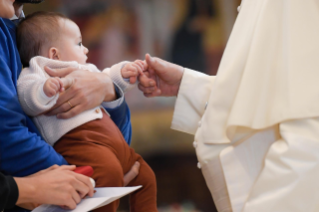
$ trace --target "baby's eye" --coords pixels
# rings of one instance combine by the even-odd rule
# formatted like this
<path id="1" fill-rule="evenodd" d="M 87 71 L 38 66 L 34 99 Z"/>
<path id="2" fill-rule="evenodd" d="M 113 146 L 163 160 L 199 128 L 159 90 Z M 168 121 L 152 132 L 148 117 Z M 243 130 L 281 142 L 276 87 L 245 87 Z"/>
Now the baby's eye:
<path id="1" fill-rule="evenodd" d="M 81 46 L 82 46 L 82 42 L 79 42 L 78 45 Z"/>

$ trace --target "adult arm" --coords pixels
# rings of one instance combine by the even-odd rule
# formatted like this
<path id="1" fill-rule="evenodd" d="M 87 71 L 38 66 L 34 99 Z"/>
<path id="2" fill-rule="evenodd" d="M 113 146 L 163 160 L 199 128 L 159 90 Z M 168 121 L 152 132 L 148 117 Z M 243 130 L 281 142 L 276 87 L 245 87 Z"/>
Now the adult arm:
<path id="1" fill-rule="evenodd" d="M 145 75 L 140 77 L 140 82 L 139 87 L 146 97 L 157 96 L 177 96 L 172 124 L 173 129 L 193 134 L 196 132 L 198 122 L 201 118 L 204 112 L 206 103 L 209 97 L 215 78 L 215 76 L 209 76 L 189 69 L 185 69 L 182 67 L 157 58 L 154 58 L 149 55 L 146 55 L 146 61 L 148 65 L 148 70 Z"/>
<path id="2" fill-rule="evenodd" d="M 18 188 L 16 183 L 13 177 L 9 176 L 6 176 L 1 173 L 0 174 L 0 211 L 1 211 L 5 209 L 9 209 L 14 207 L 19 195 Z"/>
<path id="3" fill-rule="evenodd" d="M 0 92 L 0 119 L 1 123 L 0 128 L 0 169 L 7 174 L 18 176 L 23 176 L 32 174 L 55 164 L 62 165 L 67 163 L 62 156 L 55 152 L 56 151 L 36 134 L 30 131 L 28 127 L 33 127 L 35 132 L 36 131 L 35 127 L 29 118 L 23 112 L 19 102 L 11 71 L 3 57 L 0 57 L 0 77 L 1 81 Z"/>

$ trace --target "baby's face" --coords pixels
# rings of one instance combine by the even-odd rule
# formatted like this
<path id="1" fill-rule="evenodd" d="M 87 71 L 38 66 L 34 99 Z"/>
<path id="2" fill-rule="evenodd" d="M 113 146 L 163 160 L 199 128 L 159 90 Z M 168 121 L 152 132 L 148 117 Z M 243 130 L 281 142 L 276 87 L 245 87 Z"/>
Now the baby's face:
<path id="1" fill-rule="evenodd" d="M 82 43 L 82 38 L 81 33 L 79 28 L 73 21 L 65 19 L 60 19 L 61 30 L 59 42 L 59 60 L 64 61 L 76 61 L 80 64 L 85 64 L 87 60 L 87 56 L 88 50 Z"/>

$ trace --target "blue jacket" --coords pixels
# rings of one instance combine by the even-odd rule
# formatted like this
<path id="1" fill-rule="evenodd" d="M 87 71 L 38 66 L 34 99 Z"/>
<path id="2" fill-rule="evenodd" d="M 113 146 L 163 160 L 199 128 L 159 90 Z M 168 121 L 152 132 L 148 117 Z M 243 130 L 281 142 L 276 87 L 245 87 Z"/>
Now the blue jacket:
<path id="1" fill-rule="evenodd" d="M 0 18 L 0 169 L 3 173 L 15 176 L 26 176 L 56 164 L 60 165 L 67 164 L 64 158 L 60 155 L 49 145 L 43 140 L 31 119 L 23 111 L 18 100 L 17 93 L 17 80 L 22 68 L 18 51 L 16 45 L 15 25 L 9 20 Z M 119 127 L 126 141 L 130 144 L 131 138 L 131 133 L 130 112 L 127 105 L 124 100 L 122 105 L 117 108 L 108 111 L 116 125 Z"/>

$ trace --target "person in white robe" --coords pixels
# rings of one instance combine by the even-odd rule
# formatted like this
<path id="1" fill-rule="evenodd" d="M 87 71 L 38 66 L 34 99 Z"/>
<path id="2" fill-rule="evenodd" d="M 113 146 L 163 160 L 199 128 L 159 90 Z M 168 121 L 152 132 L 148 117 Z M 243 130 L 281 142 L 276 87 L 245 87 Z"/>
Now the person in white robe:
<path id="1" fill-rule="evenodd" d="M 244 0 L 241 5 L 239 13 L 224 53 L 217 75 L 209 76 L 147 55 L 146 60 L 149 66 L 148 77 L 141 77 L 139 87 L 146 96 L 177 96 L 172 124 L 173 129 L 188 133 L 195 134 L 194 144 L 201 169 L 219 212 L 312 212 L 319 211 L 319 0 Z"/>

